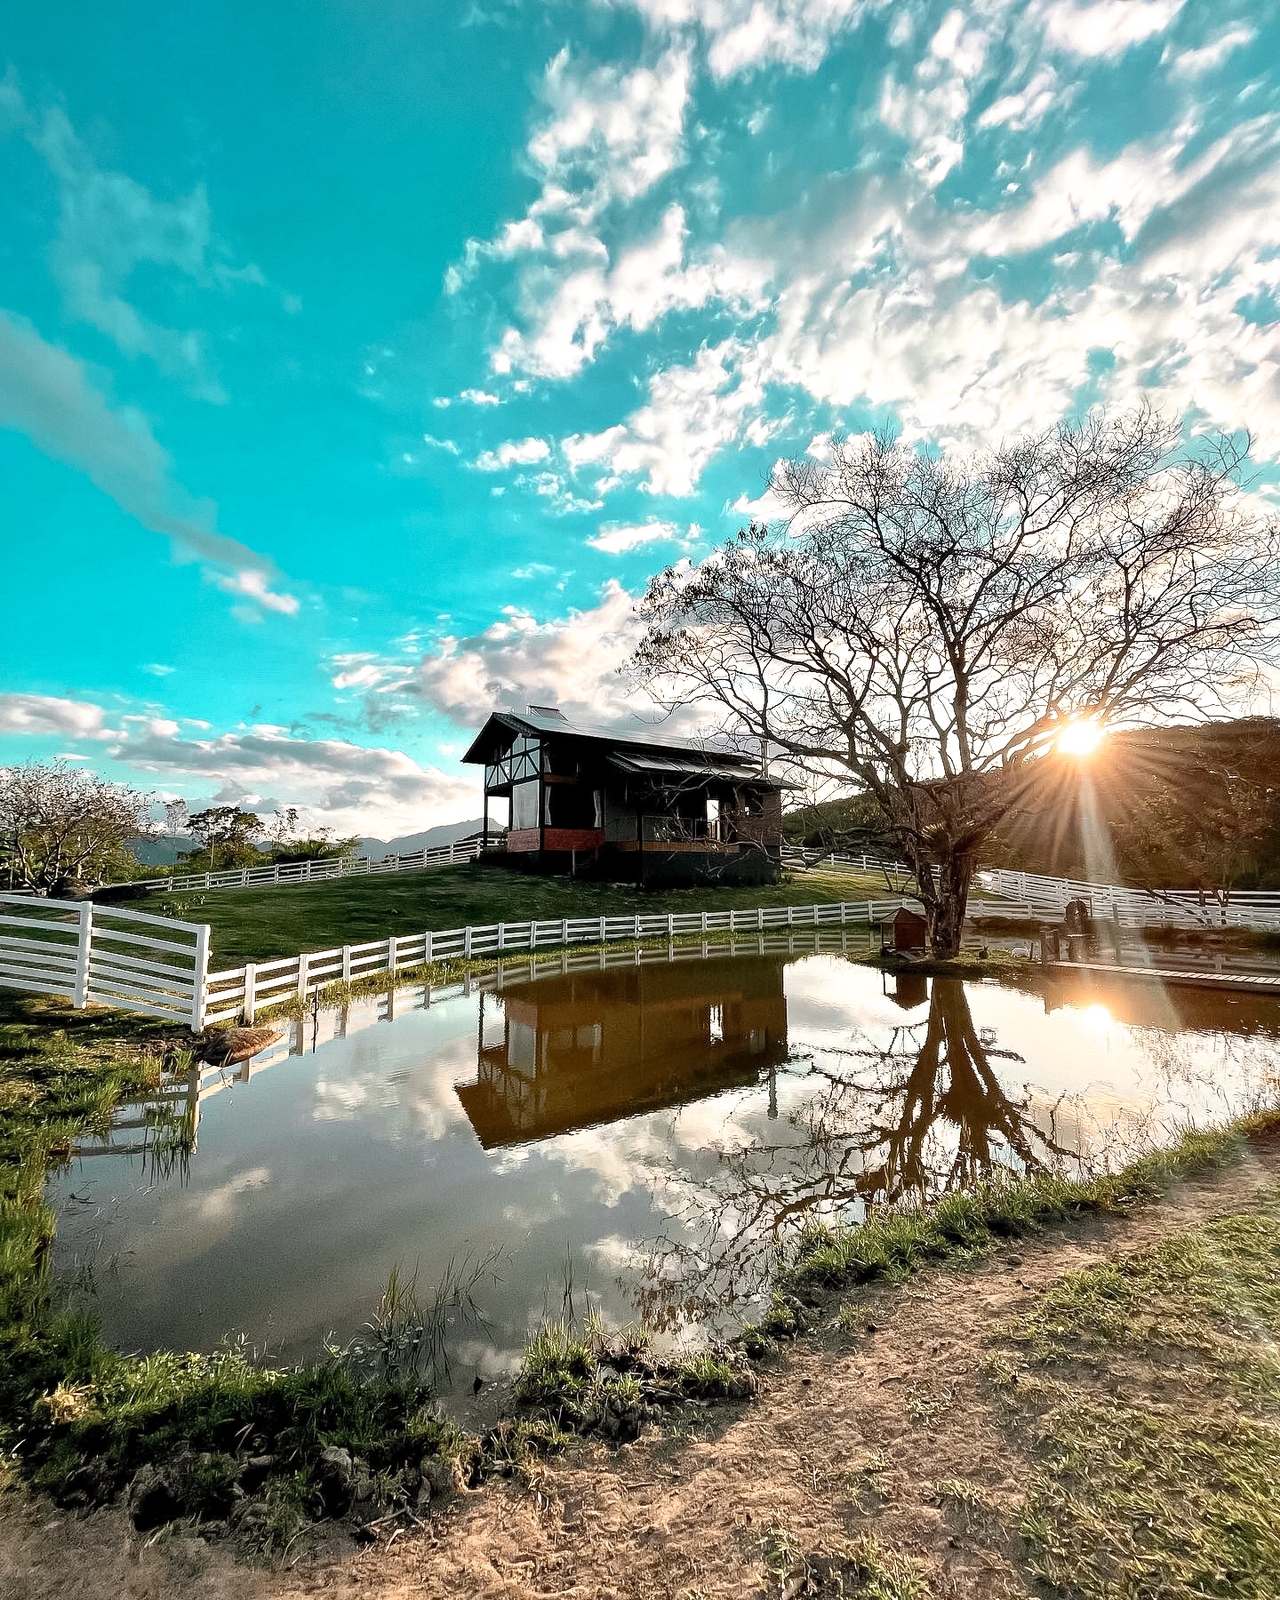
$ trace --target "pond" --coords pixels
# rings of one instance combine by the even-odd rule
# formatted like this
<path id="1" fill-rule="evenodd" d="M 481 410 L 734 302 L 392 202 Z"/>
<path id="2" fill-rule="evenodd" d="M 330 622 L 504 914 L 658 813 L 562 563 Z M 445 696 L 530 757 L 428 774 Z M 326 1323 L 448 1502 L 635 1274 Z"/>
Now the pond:
<path id="1" fill-rule="evenodd" d="M 1276 1095 L 1280 1001 L 1123 979 L 1041 978 L 1027 984 L 887 975 L 853 960 L 866 946 L 835 932 L 706 949 L 557 955 L 446 989 L 407 988 L 285 1024 L 281 1041 L 241 1068 L 197 1070 L 147 1101 L 121 1108 L 109 1139 L 85 1141 L 49 1190 L 59 1218 L 54 1266 L 73 1294 L 92 1303 L 109 1341 L 126 1350 L 209 1349 L 238 1333 L 276 1360 L 305 1359 L 360 1332 L 394 1268 L 424 1289 L 470 1267 L 483 1320 L 458 1318 L 450 1334 L 454 1381 L 511 1370 L 531 1330 L 546 1316 L 594 1308 L 611 1324 L 638 1317 L 675 1339 L 741 1316 L 766 1285 L 773 1246 L 812 1218 L 858 1219 L 868 1203 L 934 1195 L 1002 1170 L 1113 1163 L 1191 1123 L 1219 1120 Z"/>

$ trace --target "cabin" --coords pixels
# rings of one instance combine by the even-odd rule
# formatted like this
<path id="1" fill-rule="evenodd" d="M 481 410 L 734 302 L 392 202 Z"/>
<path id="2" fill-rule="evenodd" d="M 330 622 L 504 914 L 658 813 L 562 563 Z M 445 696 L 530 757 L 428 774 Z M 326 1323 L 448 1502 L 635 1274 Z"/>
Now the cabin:
<path id="1" fill-rule="evenodd" d="M 905 907 L 900 907 L 881 923 L 881 953 L 916 954 L 926 951 L 928 939 L 928 926 L 925 918 Z"/>
<path id="2" fill-rule="evenodd" d="M 529 870 L 590 876 L 651 886 L 705 883 L 757 885 L 777 881 L 781 862 L 783 784 L 764 773 L 756 759 L 733 749 L 662 738 L 642 730 L 621 732 L 572 723 L 558 708 L 530 706 L 525 713 L 494 711 L 462 759 L 484 768 L 485 835 L 495 801 L 509 811 L 505 845 L 506 859 Z"/>

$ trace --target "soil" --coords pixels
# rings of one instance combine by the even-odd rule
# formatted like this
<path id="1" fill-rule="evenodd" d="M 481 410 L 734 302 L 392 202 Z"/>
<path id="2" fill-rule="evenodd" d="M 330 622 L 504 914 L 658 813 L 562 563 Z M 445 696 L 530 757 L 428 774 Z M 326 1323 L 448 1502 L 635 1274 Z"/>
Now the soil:
<path id="1" fill-rule="evenodd" d="M 631 1446 L 583 1445 L 538 1467 L 529 1486 L 499 1482 L 453 1500 L 416 1531 L 347 1555 L 324 1545 L 291 1551 L 289 1566 L 271 1574 L 236 1564 L 226 1550 L 166 1536 L 146 1543 L 114 1509 L 78 1519 L 13 1492 L 0 1497 L 0 1593 L 8 1600 L 240 1600 L 403 1600 L 424 1595 L 485 1600 L 544 1600 L 563 1595 L 590 1600 L 715 1600 L 781 1592 L 764 1559 L 780 1543 L 801 1554 L 865 1532 L 922 1563 L 933 1595 L 1005 1600 L 1032 1595 L 1016 1530 L 1029 1464 L 1004 1428 L 981 1374 L 998 1323 L 1025 1311 L 1060 1276 L 1242 1207 L 1262 1187 L 1280 1182 L 1280 1137 L 1254 1141 L 1241 1163 L 1187 1182 L 1162 1201 L 1124 1215 L 1087 1218 L 967 1266 L 943 1266 L 902 1286 L 880 1285 L 832 1303 L 821 1326 L 764 1369 L 757 1402 L 691 1409 L 676 1428 L 652 1429 Z M 958 1515 L 936 1486 L 946 1479 L 967 1479 L 981 1487 L 982 1509 Z"/>

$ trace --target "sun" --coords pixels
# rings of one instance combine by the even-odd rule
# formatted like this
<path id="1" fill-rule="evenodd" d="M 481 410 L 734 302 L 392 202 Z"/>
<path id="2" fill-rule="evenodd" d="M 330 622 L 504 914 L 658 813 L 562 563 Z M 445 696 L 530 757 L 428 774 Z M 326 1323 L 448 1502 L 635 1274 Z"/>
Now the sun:
<path id="1" fill-rule="evenodd" d="M 1105 735 L 1105 729 L 1096 719 L 1089 718 L 1079 720 L 1069 724 L 1059 736 L 1056 742 L 1057 749 L 1063 753 L 1081 756 L 1089 755 L 1098 747 Z"/>

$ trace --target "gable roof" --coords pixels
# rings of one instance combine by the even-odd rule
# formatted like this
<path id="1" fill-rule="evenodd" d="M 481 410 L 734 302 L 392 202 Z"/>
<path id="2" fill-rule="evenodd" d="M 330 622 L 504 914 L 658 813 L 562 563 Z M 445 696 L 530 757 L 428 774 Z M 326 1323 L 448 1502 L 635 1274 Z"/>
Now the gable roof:
<path id="1" fill-rule="evenodd" d="M 712 767 L 730 770 L 723 775 L 758 778 L 762 783 L 771 781 L 759 777 L 757 758 L 728 746 L 655 736 L 638 727 L 622 729 L 572 722 L 559 712 L 540 708 L 523 714 L 509 711 L 492 712 L 462 758 L 463 763 L 480 764 L 486 760 L 485 751 L 495 726 L 526 735 L 553 735 L 588 740 L 607 746 L 623 746 L 660 756 L 684 757 L 686 766 L 690 755 L 698 758 L 695 764 L 700 771 Z"/>

